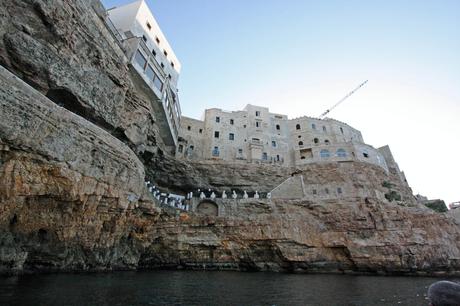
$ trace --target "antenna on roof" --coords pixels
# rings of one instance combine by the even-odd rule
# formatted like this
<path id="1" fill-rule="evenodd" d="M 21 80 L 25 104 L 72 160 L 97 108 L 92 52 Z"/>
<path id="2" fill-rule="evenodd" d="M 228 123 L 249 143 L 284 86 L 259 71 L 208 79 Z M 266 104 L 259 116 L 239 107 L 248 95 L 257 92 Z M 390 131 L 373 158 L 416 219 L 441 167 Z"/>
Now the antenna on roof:
<path id="1" fill-rule="evenodd" d="M 340 100 L 334 105 L 319 116 L 320 119 L 322 119 L 335 108 L 343 102 L 357 91 L 362 87 L 369 81 L 367 80 L 366 80 L 353 90 Z"/>

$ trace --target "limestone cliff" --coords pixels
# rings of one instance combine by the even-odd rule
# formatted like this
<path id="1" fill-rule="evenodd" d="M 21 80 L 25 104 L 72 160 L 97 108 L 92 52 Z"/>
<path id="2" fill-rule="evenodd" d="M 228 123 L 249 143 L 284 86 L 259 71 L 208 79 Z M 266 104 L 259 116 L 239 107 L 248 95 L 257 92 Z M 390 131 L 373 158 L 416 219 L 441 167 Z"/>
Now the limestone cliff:
<path id="1" fill-rule="evenodd" d="M 150 102 L 133 84 L 121 47 L 106 28 L 98 1 L 30 0 L 0 0 L 0 63 L 5 68 L 0 68 L 0 273 L 39 271 L 66 271 L 153 268 L 200 268 L 320 272 L 430 273 L 438 271 L 453 273 L 460 270 L 459 229 L 457 221 L 448 214 L 437 214 L 417 206 L 411 200 L 410 188 L 376 167 L 357 164 L 342 165 L 332 164 L 313 165 L 301 170 L 252 165 L 232 165 L 206 162 L 192 163 L 175 161 L 161 142 Z M 220 216 L 206 216 L 159 208 L 144 188 L 144 178 L 151 179 L 169 190 L 186 192 L 199 187 L 269 191 L 293 173 L 304 174 L 306 184 L 347 184 L 359 192 L 339 199 L 296 200 L 276 199 L 220 200 L 228 214 Z M 382 195 L 390 189 L 402 195 L 401 201 L 388 202 Z M 372 194 L 361 193 L 361 189 L 377 191 Z"/>

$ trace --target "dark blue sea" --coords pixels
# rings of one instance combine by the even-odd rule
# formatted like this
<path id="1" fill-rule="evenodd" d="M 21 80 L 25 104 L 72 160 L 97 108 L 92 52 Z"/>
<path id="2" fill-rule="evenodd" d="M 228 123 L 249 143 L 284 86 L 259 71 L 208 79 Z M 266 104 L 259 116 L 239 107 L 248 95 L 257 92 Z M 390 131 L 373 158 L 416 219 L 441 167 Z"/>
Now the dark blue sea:
<path id="1" fill-rule="evenodd" d="M 86 305 L 249 305 L 370 305 L 428 305 L 426 298 L 427 286 L 440 279 L 423 277 L 392 277 L 333 275 L 299 275 L 293 274 L 179 271 L 152 271 L 150 272 L 125 272 L 82 274 L 50 274 L 0 278 L 0 305 L 69 305 L 81 306 Z"/>

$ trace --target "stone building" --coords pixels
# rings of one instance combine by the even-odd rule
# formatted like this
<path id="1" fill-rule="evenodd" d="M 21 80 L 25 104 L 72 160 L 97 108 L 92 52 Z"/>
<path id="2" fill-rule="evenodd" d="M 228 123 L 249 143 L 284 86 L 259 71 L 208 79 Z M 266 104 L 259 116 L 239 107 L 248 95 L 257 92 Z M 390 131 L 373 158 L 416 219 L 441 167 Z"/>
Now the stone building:
<path id="1" fill-rule="evenodd" d="M 109 26 L 113 27 L 113 32 L 121 43 L 130 63 L 131 75 L 139 90 L 148 96 L 151 101 L 164 143 L 168 146 L 175 147 L 177 143 L 181 112 L 177 88 L 181 65 L 150 10 L 144 0 L 139 0 L 129 4 L 109 9 L 107 13 Z"/>
<path id="2" fill-rule="evenodd" d="M 176 154 L 178 158 L 197 160 L 220 160 L 238 163 L 262 163 L 278 165 L 288 167 L 297 167 L 313 163 L 360 161 L 377 165 L 389 172 L 388 161 L 399 175 L 400 171 L 391 154 L 388 147 L 377 149 L 364 142 L 361 132 L 342 122 L 330 118 L 323 119 L 304 117 L 289 119 L 286 115 L 270 113 L 268 108 L 251 105 L 247 105 L 242 111 L 226 111 L 219 109 L 206 109 L 203 120 L 182 117 L 179 135 L 179 143 Z M 402 171 L 400 177 L 404 180 Z"/>

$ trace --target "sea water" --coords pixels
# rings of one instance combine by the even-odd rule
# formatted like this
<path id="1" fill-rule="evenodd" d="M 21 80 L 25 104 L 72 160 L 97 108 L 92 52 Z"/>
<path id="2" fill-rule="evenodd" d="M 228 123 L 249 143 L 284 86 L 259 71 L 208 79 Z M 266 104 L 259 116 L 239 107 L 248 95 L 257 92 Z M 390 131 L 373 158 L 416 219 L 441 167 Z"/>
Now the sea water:
<path id="1" fill-rule="evenodd" d="M 424 277 L 402 277 L 294 274 L 268 273 L 219 272 L 183 271 L 150 271 L 148 272 L 118 272 L 108 273 L 31 275 L 0 278 L 0 305 L 73 305 L 77 306 L 88 305 L 246 305 L 371 305 L 428 305 L 426 294 L 428 286 L 439 279 Z"/>

